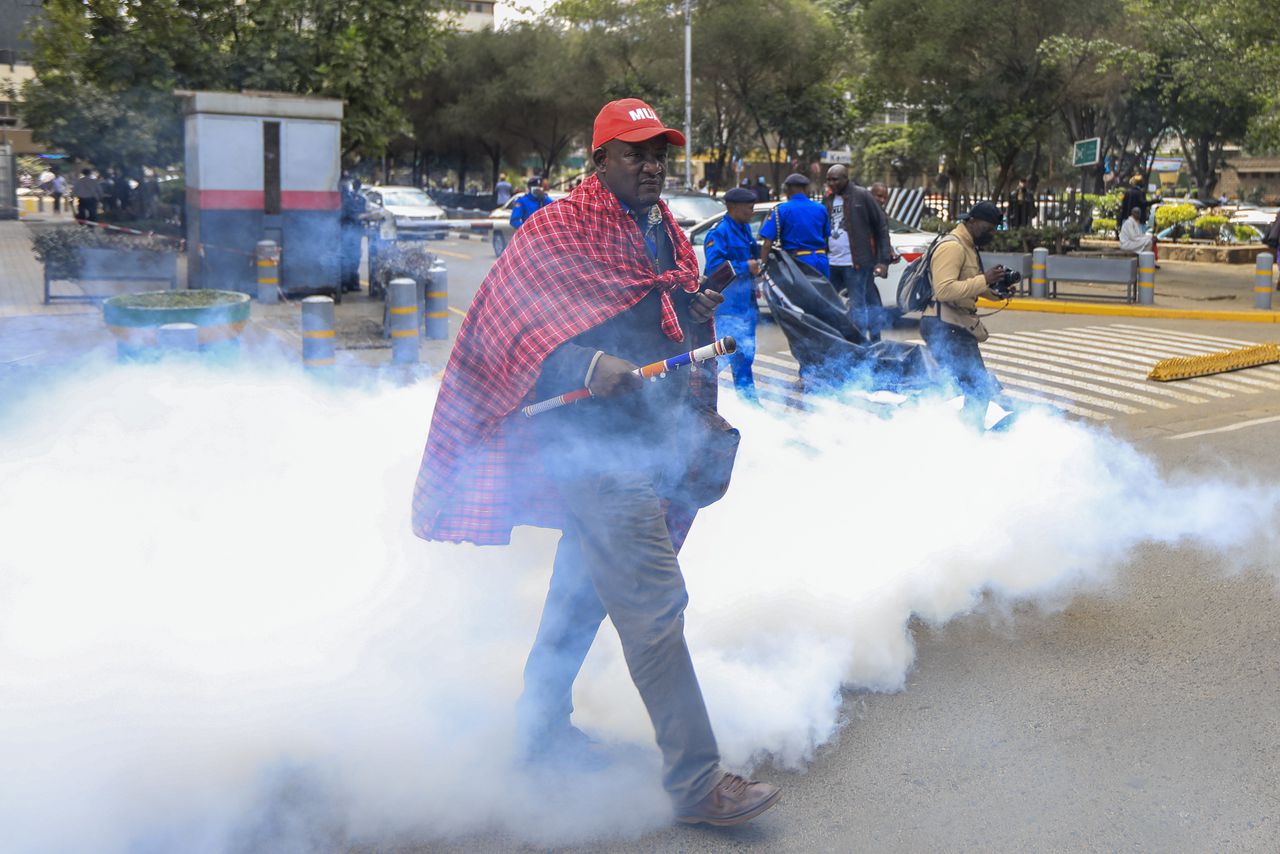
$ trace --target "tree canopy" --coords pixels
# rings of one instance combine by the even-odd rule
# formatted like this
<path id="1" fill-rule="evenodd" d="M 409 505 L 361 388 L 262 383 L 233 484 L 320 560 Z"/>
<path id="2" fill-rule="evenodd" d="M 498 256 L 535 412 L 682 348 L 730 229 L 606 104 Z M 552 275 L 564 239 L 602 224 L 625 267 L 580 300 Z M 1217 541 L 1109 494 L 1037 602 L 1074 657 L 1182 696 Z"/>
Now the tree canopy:
<path id="1" fill-rule="evenodd" d="M 181 159 L 181 125 L 174 89 L 269 90 L 343 98 L 346 103 L 343 132 L 346 149 L 380 151 L 390 138 L 406 130 L 405 85 L 425 72 L 439 58 L 441 38 L 448 25 L 437 13 L 448 7 L 440 0 L 234 0 L 45 0 L 43 22 L 33 33 L 33 64 L 37 76 L 22 87 L 21 99 L 24 118 L 37 136 L 75 156 L 108 167 L 170 166 Z"/>

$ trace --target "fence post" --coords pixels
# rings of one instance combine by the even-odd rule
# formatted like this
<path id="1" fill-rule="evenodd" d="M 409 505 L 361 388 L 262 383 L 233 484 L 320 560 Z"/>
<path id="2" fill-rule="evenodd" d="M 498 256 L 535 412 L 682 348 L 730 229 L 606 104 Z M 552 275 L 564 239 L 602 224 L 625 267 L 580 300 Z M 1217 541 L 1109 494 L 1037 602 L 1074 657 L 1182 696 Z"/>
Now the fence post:
<path id="1" fill-rule="evenodd" d="M 157 343 L 160 350 L 165 353 L 174 352 L 195 352 L 199 349 L 198 326 L 193 323 L 171 323 L 160 326 L 157 332 Z"/>
<path id="2" fill-rule="evenodd" d="M 257 243 L 255 253 L 257 273 L 257 298 L 260 303 L 269 304 L 274 304 L 278 302 L 280 296 L 279 279 L 279 253 L 277 244 L 271 240 L 262 240 Z"/>
<path id="3" fill-rule="evenodd" d="M 1138 304 L 1143 305 L 1153 305 L 1155 289 L 1155 254 L 1149 250 L 1138 254 Z"/>
<path id="4" fill-rule="evenodd" d="M 1047 248 L 1037 247 L 1032 251 L 1030 296 L 1035 299 L 1047 299 L 1047 262 L 1049 253 Z"/>
<path id="5" fill-rule="evenodd" d="M 441 340 L 448 338 L 448 285 L 447 266 L 442 262 L 438 262 L 431 267 L 426 285 L 424 314 L 425 334 L 428 339 Z"/>
<path id="6" fill-rule="evenodd" d="M 1255 278 L 1255 308 L 1267 310 L 1272 308 L 1273 289 L 1272 284 L 1272 266 L 1275 260 L 1271 253 L 1263 252 L 1256 255 Z"/>
<path id="7" fill-rule="evenodd" d="M 334 367 L 336 352 L 335 312 L 333 298 L 325 296 L 308 296 L 302 302 L 302 317 L 303 357 L 304 367 L 310 370 L 328 369 Z"/>
<path id="8" fill-rule="evenodd" d="M 387 298 L 392 344 L 392 361 L 396 364 L 413 364 L 419 362 L 419 332 L 417 290 L 417 284 L 412 278 L 396 278 L 389 283 Z"/>

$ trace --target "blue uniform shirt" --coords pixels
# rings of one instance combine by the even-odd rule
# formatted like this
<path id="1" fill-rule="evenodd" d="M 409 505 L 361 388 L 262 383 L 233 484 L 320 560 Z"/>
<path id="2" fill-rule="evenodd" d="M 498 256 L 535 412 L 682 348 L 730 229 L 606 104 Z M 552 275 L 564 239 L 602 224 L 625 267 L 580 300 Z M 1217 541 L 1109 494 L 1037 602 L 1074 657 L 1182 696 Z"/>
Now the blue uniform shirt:
<path id="1" fill-rule="evenodd" d="M 734 221 L 726 214 L 716 226 L 708 232 L 705 242 L 705 268 L 708 273 L 718 268 L 726 261 L 730 262 L 736 275 L 734 281 L 724 290 L 725 302 L 717 309 L 717 314 L 746 314 L 754 311 L 753 286 L 748 261 L 759 258 L 759 246 L 748 226 Z"/>
<path id="2" fill-rule="evenodd" d="M 510 219 L 510 223 L 513 228 L 518 229 L 534 212 L 552 202 L 551 196 L 544 194 L 541 202 L 531 193 L 524 193 L 517 201 L 513 207 Z"/>
<path id="3" fill-rule="evenodd" d="M 781 248 L 792 254 L 798 260 L 809 264 L 827 275 L 827 247 L 830 234 L 830 222 L 824 205 L 811 200 L 801 193 L 774 208 L 762 224 L 759 235 L 777 243 L 781 231 Z"/>

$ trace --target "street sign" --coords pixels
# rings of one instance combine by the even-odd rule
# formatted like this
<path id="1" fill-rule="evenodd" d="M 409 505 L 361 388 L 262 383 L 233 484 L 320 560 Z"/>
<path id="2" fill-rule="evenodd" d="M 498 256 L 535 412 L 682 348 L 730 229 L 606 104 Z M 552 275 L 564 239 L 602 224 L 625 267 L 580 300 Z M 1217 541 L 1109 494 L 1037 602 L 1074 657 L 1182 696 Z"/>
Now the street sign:
<path id="1" fill-rule="evenodd" d="M 1073 166 L 1079 168 L 1094 166 L 1099 163 L 1101 151 L 1101 139 L 1096 137 L 1075 142 L 1073 148 Z"/>
<path id="2" fill-rule="evenodd" d="M 821 156 L 822 162 L 834 164 L 843 164 L 848 165 L 852 163 L 852 155 L 850 151 L 833 151 L 822 151 Z"/>

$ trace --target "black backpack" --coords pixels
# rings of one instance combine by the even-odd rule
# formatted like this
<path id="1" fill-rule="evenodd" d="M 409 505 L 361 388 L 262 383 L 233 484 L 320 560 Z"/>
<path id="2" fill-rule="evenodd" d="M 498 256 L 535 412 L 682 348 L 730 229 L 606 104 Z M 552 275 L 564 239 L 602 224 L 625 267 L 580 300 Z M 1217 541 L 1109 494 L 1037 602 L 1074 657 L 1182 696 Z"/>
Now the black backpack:
<path id="1" fill-rule="evenodd" d="M 896 301 L 899 310 L 904 314 L 916 311 L 924 311 L 933 301 L 933 290 L 931 274 L 931 261 L 935 249 L 940 242 L 952 235 L 941 235 L 932 243 L 924 254 L 908 264 L 903 270 L 899 282 Z"/>

